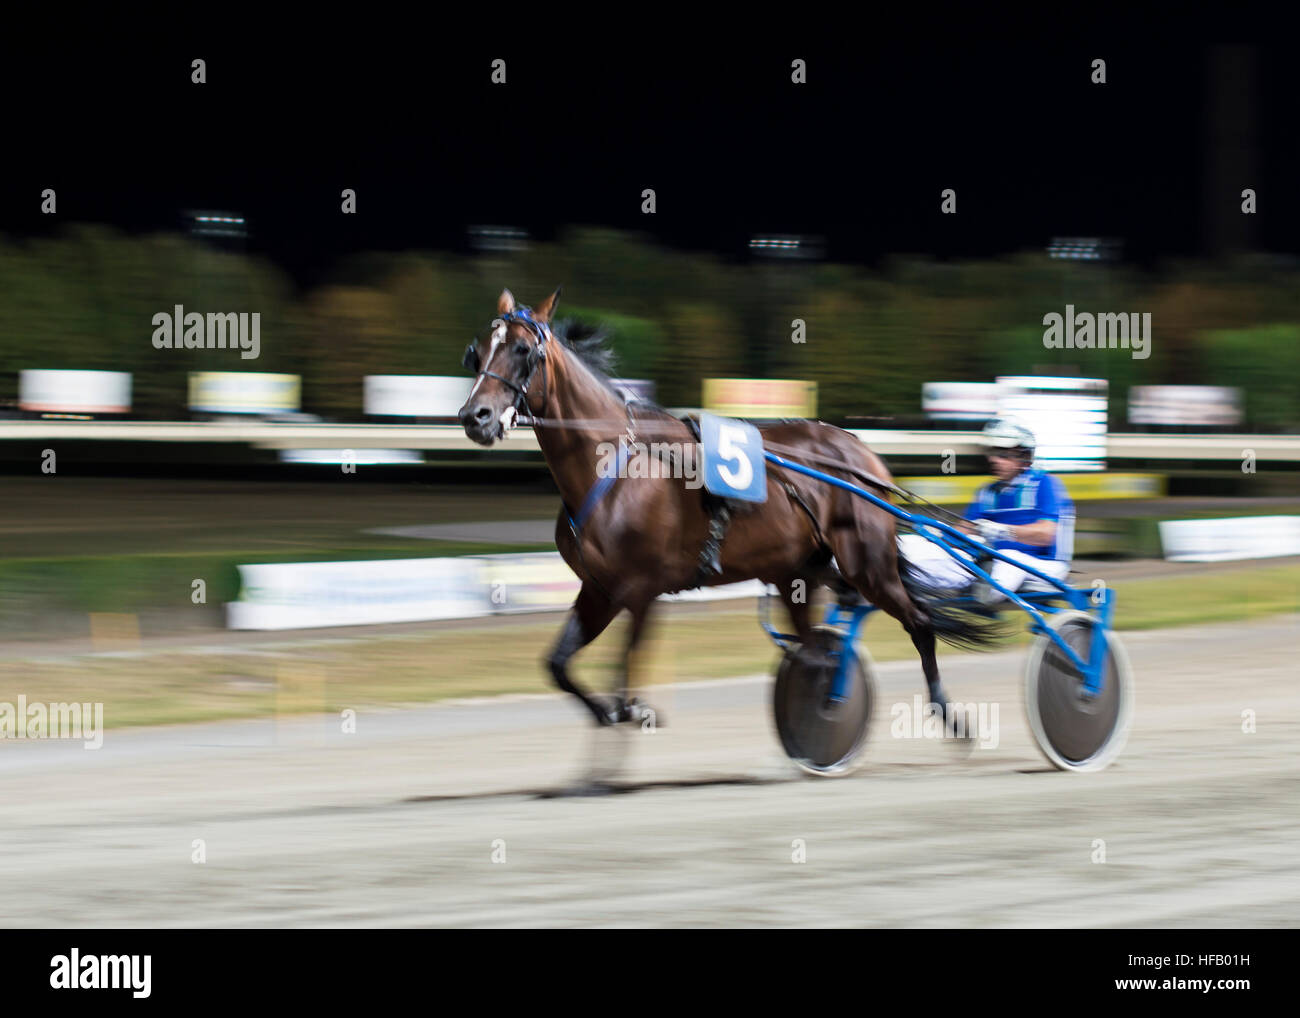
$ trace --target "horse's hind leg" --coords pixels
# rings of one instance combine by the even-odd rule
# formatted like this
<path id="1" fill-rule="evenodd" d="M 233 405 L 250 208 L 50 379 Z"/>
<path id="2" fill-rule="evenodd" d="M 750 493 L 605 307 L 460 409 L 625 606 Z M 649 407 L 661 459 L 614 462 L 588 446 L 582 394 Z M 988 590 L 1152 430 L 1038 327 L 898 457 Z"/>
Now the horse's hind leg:
<path id="1" fill-rule="evenodd" d="M 899 621 L 909 636 L 920 657 L 924 676 L 927 684 L 930 703 L 942 707 L 946 714 L 948 699 L 942 685 L 937 659 L 935 633 L 927 613 L 911 599 L 897 574 L 896 565 L 893 577 L 876 586 L 869 599 L 881 609 Z"/>
<path id="2" fill-rule="evenodd" d="M 807 576 L 798 576 L 777 585 L 779 591 L 801 645 L 808 646 L 812 642 L 813 626 L 811 618 L 812 606 L 809 600 L 811 592 L 815 589 L 817 579 Z"/>
<path id="3" fill-rule="evenodd" d="M 927 683 L 930 711 L 938 711 L 944 723 L 946 735 L 957 738 L 957 745 L 969 752 L 973 747 L 974 733 L 968 728 L 942 686 L 936 655 L 936 633 L 926 608 L 914 601 L 903 586 L 895 563 L 893 575 L 886 585 L 888 593 L 883 596 L 888 600 L 877 601 L 881 607 L 901 622 L 911 639 L 921 658 L 923 670 Z"/>
<path id="4" fill-rule="evenodd" d="M 560 636 L 548 657 L 547 662 L 555 682 L 560 689 L 577 697 L 592 714 L 599 725 L 607 725 L 613 722 L 605 705 L 581 689 L 568 674 L 568 662 L 577 652 L 597 638 L 608 626 L 620 609 L 591 583 L 583 584 Z"/>
<path id="5" fill-rule="evenodd" d="M 935 632 L 924 612 L 918 611 L 923 621 L 902 622 L 921 659 L 923 671 L 927 684 L 930 703 L 940 705 L 947 714 L 947 695 L 942 686 L 937 661 Z"/>
<path id="6" fill-rule="evenodd" d="M 911 639 L 920 657 L 931 703 L 941 705 L 946 713 L 948 700 L 942 685 L 937 661 L 935 633 L 928 613 L 910 597 L 902 581 L 892 527 L 860 525 L 858 529 L 836 531 L 833 541 L 836 561 L 842 575 L 871 603 L 899 621 Z"/>

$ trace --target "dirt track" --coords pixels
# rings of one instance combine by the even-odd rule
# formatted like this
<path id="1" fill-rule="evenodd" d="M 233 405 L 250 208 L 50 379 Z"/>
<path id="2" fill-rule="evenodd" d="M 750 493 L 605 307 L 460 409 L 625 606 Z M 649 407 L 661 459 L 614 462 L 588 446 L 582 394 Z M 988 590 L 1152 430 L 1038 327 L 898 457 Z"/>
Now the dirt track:
<path id="1" fill-rule="evenodd" d="M 0 924 L 17 926 L 560 925 L 1213 926 L 1300 925 L 1297 653 L 1300 615 L 1241 625 L 1125 634 L 1138 679 L 1136 720 L 1120 763 L 1100 775 L 1050 771 L 1030 741 L 1021 708 L 1020 653 L 949 659 L 945 676 L 953 697 L 1000 706 L 1000 744 L 962 759 L 953 746 L 929 740 L 891 738 L 889 708 L 923 689 L 916 662 L 882 665 L 869 761 L 857 776 L 825 782 L 792 777 L 770 730 L 766 678 L 659 688 L 650 695 L 670 725 L 655 733 L 611 732 L 599 744 L 571 704 L 549 696 L 361 715 L 356 735 L 340 734 L 338 719 L 232 723 L 109 733 L 99 752 L 66 742 L 1 743 L 0 868 L 11 876 L 0 904 Z M 595 758 L 608 766 L 622 746 L 627 794 L 582 799 L 538 797 L 582 774 Z M 206 842 L 207 863 L 191 863 L 194 838 Z M 1258 732 L 1242 734 L 1244 709 L 1256 711 Z M 791 862 L 796 838 L 806 845 L 806 863 Z M 504 840 L 505 862 L 492 862 L 494 840 Z M 1106 862 L 1092 862 L 1097 838 L 1105 841 Z"/>

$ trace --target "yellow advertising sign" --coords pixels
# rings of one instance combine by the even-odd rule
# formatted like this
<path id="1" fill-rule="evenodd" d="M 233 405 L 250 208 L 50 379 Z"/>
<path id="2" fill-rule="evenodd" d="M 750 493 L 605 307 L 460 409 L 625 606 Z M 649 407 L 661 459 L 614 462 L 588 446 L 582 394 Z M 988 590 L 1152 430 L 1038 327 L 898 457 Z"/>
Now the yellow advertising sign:
<path id="1" fill-rule="evenodd" d="M 506 613 L 517 611 L 560 610 L 571 605 L 582 584 L 568 565 L 553 552 L 483 556 L 478 560 L 484 563 L 483 579 L 490 594 L 493 612 Z"/>
<path id="2" fill-rule="evenodd" d="M 816 415 L 817 391 L 816 382 L 798 380 L 713 378 L 703 380 L 703 408 L 711 412 L 732 417 L 768 419 L 781 418 L 810 418 Z"/>
<path id="3" fill-rule="evenodd" d="M 1076 502 L 1099 499 L 1158 498 L 1165 494 L 1167 477 L 1157 474 L 1123 473 L 1101 473 L 1055 474 L 1062 480 L 1071 499 Z M 952 504 L 969 502 L 977 489 L 993 479 L 987 476 L 970 475 L 954 476 L 906 477 L 895 479 L 898 485 L 930 501 Z"/>
<path id="4" fill-rule="evenodd" d="M 202 412 L 266 414 L 299 410 L 302 380 L 299 375 L 250 372 L 191 372 L 189 376 L 189 409 Z"/>

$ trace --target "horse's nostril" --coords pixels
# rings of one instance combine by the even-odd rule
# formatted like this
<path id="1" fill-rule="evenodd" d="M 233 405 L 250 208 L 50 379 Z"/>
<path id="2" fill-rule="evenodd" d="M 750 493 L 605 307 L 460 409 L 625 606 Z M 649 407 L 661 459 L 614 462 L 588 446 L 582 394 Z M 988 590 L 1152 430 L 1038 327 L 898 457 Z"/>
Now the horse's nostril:
<path id="1" fill-rule="evenodd" d="M 487 422 L 490 418 L 492 414 L 491 409 L 485 406 L 479 406 L 474 415 L 477 422 L 482 424 Z"/>

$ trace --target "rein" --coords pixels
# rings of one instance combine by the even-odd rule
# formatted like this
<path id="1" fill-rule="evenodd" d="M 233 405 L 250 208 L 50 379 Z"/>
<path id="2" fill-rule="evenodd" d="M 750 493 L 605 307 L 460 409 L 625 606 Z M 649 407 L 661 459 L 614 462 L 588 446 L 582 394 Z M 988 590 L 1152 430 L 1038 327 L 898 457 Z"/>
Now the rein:
<path id="1" fill-rule="evenodd" d="M 960 515 L 933 503 L 914 493 L 895 484 L 883 480 L 870 473 L 851 466 L 840 461 L 805 451 L 770 443 L 764 443 L 764 448 L 797 462 L 801 460 L 843 472 L 863 482 L 893 494 L 913 506 L 923 506 L 939 514 L 964 523 L 966 519 Z"/>
<path id="2" fill-rule="evenodd" d="M 964 522 L 964 517 L 893 483 L 844 462 L 804 450 L 765 441 L 764 448 L 789 459 L 842 472 L 866 484 L 896 496 L 911 505 L 924 507 L 932 512 L 955 521 Z M 532 427 L 559 428 L 609 432 L 613 422 L 606 420 L 567 420 L 536 417 L 520 417 L 518 423 Z M 680 435 L 679 428 L 666 424 L 662 425 L 638 424 L 637 431 L 644 437 Z M 637 436 L 629 430 L 628 434 L 635 441 Z"/>

